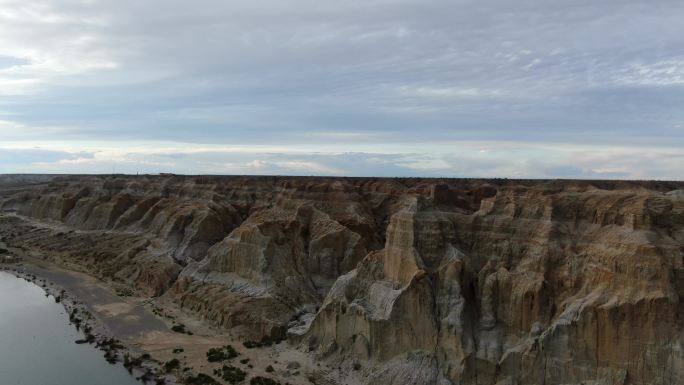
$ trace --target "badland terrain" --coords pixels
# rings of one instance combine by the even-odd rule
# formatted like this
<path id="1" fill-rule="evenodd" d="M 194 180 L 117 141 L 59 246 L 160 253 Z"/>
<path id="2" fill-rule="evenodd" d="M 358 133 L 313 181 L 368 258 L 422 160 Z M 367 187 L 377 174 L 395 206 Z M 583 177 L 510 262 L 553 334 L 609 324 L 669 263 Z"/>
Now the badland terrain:
<path id="1" fill-rule="evenodd" d="M 528 384 L 661 385 L 684 384 L 684 182 L 626 181 L 518 180 L 214 176 L 27 176 L 0 176 L 0 235 L 5 246 L 48 264 L 92 276 L 104 284 L 129 290 L 131 297 L 156 304 L 160 318 L 166 312 L 207 327 L 203 335 L 185 336 L 190 340 L 227 332 L 240 341 L 265 341 L 283 357 L 288 351 L 310 360 L 261 373 L 284 384 L 524 385 Z M 192 370 L 202 370 L 191 362 L 185 362 Z"/>

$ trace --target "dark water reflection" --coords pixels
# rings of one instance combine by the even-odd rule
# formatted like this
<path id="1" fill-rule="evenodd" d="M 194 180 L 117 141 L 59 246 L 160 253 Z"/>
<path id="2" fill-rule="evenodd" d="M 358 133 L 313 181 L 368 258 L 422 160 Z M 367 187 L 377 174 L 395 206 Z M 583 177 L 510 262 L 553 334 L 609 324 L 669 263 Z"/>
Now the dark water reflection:
<path id="1" fill-rule="evenodd" d="M 82 337 L 69 322 L 65 310 L 51 298 L 47 298 L 40 287 L 0 271 L 0 384 L 15 385 L 141 385 L 120 365 L 111 365 L 106 362 L 101 351 L 89 345 L 78 345 L 73 342 Z"/>

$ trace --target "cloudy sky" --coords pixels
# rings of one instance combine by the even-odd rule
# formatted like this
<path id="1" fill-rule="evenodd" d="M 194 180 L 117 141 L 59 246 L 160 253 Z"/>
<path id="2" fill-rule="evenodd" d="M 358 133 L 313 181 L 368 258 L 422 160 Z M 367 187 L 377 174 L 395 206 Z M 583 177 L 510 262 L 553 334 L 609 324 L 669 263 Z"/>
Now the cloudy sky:
<path id="1" fill-rule="evenodd" d="M 172 172 L 179 173 L 492 177 L 684 179 L 684 0 L 333 0 L 0 0 L 0 173 L 47 172 L 55 173 Z"/>

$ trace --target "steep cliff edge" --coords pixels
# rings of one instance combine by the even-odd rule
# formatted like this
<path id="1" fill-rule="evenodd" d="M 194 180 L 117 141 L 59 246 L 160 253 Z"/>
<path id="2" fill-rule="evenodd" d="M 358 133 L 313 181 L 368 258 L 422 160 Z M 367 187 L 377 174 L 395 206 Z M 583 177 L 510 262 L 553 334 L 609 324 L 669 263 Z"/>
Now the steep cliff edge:
<path id="1" fill-rule="evenodd" d="M 128 284 L 149 295 L 161 295 L 187 312 L 225 329 L 239 327 L 256 336 L 288 337 L 291 344 L 338 366 L 362 371 L 369 384 L 679 384 L 684 374 L 684 184 L 671 182 L 458 180 L 250 177 L 82 177 L 35 178 L 30 186 L 14 182 L 10 188 L 0 188 L 0 233 L 6 243 L 41 253 L 66 266 L 84 270 L 104 279 Z"/>

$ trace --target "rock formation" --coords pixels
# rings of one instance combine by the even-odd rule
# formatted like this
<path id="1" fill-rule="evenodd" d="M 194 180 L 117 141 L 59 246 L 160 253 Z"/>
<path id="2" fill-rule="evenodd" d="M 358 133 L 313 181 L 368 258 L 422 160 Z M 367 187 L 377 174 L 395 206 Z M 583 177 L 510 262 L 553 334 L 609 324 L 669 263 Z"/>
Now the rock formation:
<path id="1" fill-rule="evenodd" d="M 121 176 L 62 176 L 0 186 L 0 233 L 7 244 L 45 255 L 57 263 L 91 273 L 102 279 L 129 284 L 145 295 L 163 296 L 185 311 L 223 328 L 241 327 L 256 336 L 287 337 L 290 344 L 344 368 L 362 370 L 368 384 L 513 385 L 522 384 L 669 385 L 684 382 L 684 182 L 459 180 L 340 178 Z"/>

